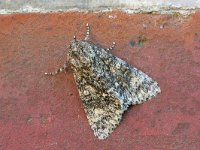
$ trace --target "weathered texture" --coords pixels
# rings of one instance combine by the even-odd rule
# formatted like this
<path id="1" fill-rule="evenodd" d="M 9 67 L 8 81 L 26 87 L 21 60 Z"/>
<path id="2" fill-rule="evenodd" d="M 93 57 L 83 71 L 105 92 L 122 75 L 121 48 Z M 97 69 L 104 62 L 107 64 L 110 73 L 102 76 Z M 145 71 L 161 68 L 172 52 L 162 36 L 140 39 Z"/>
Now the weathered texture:
<path id="1" fill-rule="evenodd" d="M 19 12 L 17 13 L 38 12 L 44 12 L 77 11 L 108 11 L 114 9 L 122 10 L 130 13 L 151 12 L 156 13 L 154 12 L 163 13 L 174 13 L 189 14 L 200 8 L 200 1 L 198 0 L 181 0 L 177 1 L 171 0 L 166 1 L 160 0 L 156 0 L 152 1 L 146 0 L 141 1 L 141 0 L 107 0 L 106 1 L 98 0 L 45 0 L 0 0 L 0 13 L 2 14 L 13 13 Z"/>
<path id="2" fill-rule="evenodd" d="M 0 16 L 0 132 L 0 149 L 12 150 L 15 149 L 82 149 L 125 149 L 145 149 L 198 150 L 200 146 L 200 126 L 199 122 L 200 110 L 200 102 L 199 98 L 200 80 L 200 13 L 196 13 L 187 19 L 183 19 L 178 16 L 168 15 L 129 15 L 118 12 L 111 13 L 96 13 L 98 14 L 75 13 L 4 15 Z M 95 138 L 87 120 L 75 83 L 72 72 L 70 70 L 65 74 L 61 74 L 54 78 L 47 77 L 42 74 L 47 71 L 51 71 L 61 66 L 66 60 L 66 48 L 75 34 L 79 40 L 84 37 L 85 24 L 88 22 L 91 26 L 92 40 L 95 44 L 100 44 L 104 47 L 109 47 L 114 39 L 116 43 L 116 48 L 110 52 L 114 55 L 143 71 L 158 82 L 163 92 L 150 101 L 127 110 L 120 125 L 105 141 L 101 141 Z"/>

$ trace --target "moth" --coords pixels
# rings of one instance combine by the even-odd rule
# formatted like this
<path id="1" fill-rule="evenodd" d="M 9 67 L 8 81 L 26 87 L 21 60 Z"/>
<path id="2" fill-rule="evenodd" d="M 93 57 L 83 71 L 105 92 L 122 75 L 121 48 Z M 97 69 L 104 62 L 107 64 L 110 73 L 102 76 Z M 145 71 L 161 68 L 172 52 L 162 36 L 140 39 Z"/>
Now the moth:
<path id="1" fill-rule="evenodd" d="M 161 92 L 160 88 L 157 82 L 141 71 L 119 58 L 115 56 L 110 52 L 115 46 L 115 41 L 110 48 L 105 49 L 94 44 L 90 41 L 90 28 L 88 24 L 86 24 L 87 30 L 84 40 L 77 40 L 75 35 L 73 40 L 70 43 L 70 49 L 68 55 L 68 60 L 63 67 L 54 72 L 44 74 L 53 76 L 61 72 L 65 71 L 69 64 L 71 66 L 81 99 L 83 103 L 85 112 L 90 125 L 93 131 L 95 136 L 99 139 L 106 139 L 113 131 L 118 125 L 122 119 L 122 115 L 127 108 L 131 105 L 137 105 L 149 100 Z"/>

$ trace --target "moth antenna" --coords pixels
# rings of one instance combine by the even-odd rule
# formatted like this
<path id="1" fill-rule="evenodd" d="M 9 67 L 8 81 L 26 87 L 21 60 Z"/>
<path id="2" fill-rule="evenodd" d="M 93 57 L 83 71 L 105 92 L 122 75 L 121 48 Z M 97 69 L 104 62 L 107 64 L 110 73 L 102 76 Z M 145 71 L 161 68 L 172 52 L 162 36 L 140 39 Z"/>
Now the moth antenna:
<path id="1" fill-rule="evenodd" d="M 55 71 L 56 72 L 48 72 L 50 73 L 45 72 L 45 75 L 55 76 L 56 75 L 65 71 L 66 71 L 68 62 L 65 62 L 63 66 Z"/>
<path id="2" fill-rule="evenodd" d="M 117 43 L 113 42 L 111 47 L 106 49 L 108 50 L 108 51 L 113 49 L 115 46 L 116 44 Z"/>
<path id="3" fill-rule="evenodd" d="M 85 40 L 89 40 L 90 32 L 90 27 L 88 23 L 86 25 L 87 30 L 86 33 Z"/>

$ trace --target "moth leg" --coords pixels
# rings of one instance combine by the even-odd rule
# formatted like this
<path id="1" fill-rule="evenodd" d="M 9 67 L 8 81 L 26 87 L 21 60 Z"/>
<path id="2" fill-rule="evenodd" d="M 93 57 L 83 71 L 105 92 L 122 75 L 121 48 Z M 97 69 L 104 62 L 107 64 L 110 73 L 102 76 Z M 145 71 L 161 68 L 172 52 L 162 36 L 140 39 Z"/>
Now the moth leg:
<path id="1" fill-rule="evenodd" d="M 90 27 L 88 23 L 87 22 L 86 27 L 87 29 L 85 39 L 83 40 L 89 40 L 90 32 Z"/>
<path id="2" fill-rule="evenodd" d="M 108 51 L 113 49 L 115 46 L 116 44 L 117 43 L 113 42 L 111 47 L 107 48 Z"/>
<path id="3" fill-rule="evenodd" d="M 55 76 L 56 75 L 65 71 L 66 71 L 67 67 L 67 63 L 69 62 L 65 62 L 63 66 L 55 71 L 56 72 L 48 72 L 50 73 L 45 72 L 45 75 Z"/>

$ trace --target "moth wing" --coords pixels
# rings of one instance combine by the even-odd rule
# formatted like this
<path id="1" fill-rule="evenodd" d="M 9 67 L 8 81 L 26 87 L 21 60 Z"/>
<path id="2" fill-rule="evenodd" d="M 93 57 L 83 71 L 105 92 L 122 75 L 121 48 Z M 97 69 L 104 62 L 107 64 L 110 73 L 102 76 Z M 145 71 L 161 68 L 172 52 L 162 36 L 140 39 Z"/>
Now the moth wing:
<path id="1" fill-rule="evenodd" d="M 89 123 L 94 132 L 95 136 L 96 136 L 100 139 L 104 139 L 108 137 L 110 133 L 114 132 L 113 131 L 117 126 L 121 120 L 123 112 L 124 112 L 123 108 L 123 104 L 115 97 L 111 96 L 113 95 L 108 95 L 108 93 L 102 89 L 101 91 L 95 86 L 90 83 L 86 82 L 90 80 L 83 78 L 85 77 L 80 78 L 80 76 L 75 76 L 76 82 L 79 77 L 79 80 L 77 85 L 79 90 L 79 92 L 80 96 L 82 101 L 83 101 L 84 109 L 86 113 Z M 80 86 L 80 83 L 84 83 L 84 86 Z"/>
<path id="2" fill-rule="evenodd" d="M 144 102 L 149 100 L 154 97 L 159 93 L 161 92 L 160 88 L 157 82 L 140 70 L 135 67 L 130 65 L 124 61 L 117 57 L 112 55 L 113 54 L 109 54 L 113 59 L 112 65 L 111 65 L 113 68 L 109 70 L 114 70 L 113 75 L 114 73 L 113 78 L 117 79 L 121 79 L 120 80 L 116 80 L 114 85 L 111 89 L 112 93 L 114 93 L 122 102 L 123 100 L 123 105 L 125 110 L 127 109 L 129 105 L 133 105 L 140 104 Z"/>
<path id="3" fill-rule="evenodd" d="M 140 104 L 148 100 L 149 100 L 161 92 L 160 88 L 157 82 L 137 68 L 128 64 L 128 63 L 117 57 L 112 54 L 104 49 L 98 48 L 100 49 L 96 50 L 96 55 L 99 56 L 94 58 L 90 68 L 89 72 L 94 73 L 99 77 L 101 77 L 97 80 L 101 83 L 103 83 L 101 87 L 107 90 L 109 94 L 117 98 L 123 105 L 123 109 L 125 110 L 127 109 L 129 105 L 133 105 Z"/>
<path id="4" fill-rule="evenodd" d="M 150 99 L 155 96 L 160 92 L 160 88 L 157 82 L 141 71 L 105 50 L 94 45 L 83 42 L 85 48 L 79 50 L 79 58 L 71 59 L 72 68 L 81 99 L 83 101 L 84 107 L 89 123 L 94 131 L 94 134 L 100 139 L 105 139 L 116 127 L 119 123 L 122 117 L 123 112 L 127 109 L 129 105 L 140 104 Z"/>

